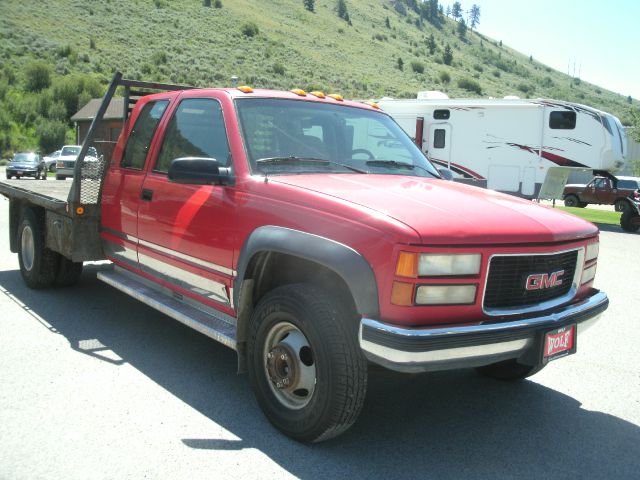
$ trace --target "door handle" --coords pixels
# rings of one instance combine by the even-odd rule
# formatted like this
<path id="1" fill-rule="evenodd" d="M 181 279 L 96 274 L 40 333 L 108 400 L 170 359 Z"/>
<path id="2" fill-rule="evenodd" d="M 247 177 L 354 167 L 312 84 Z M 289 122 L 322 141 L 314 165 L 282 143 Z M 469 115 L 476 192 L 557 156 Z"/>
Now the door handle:
<path id="1" fill-rule="evenodd" d="M 147 189 L 142 189 L 141 195 L 141 199 L 147 201 L 151 201 L 153 196 L 153 190 Z"/>

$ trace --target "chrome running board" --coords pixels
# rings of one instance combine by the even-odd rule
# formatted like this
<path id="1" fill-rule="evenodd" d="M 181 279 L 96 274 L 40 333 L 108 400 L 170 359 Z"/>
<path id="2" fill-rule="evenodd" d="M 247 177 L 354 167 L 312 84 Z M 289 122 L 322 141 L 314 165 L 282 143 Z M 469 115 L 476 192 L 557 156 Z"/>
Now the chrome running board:
<path id="1" fill-rule="evenodd" d="M 135 275 L 115 266 L 114 270 L 97 272 L 97 278 L 149 306 L 195 330 L 231 348 L 236 350 L 236 335 L 235 318 L 221 313 L 206 313 L 192 306 L 179 301 L 136 279 Z"/>

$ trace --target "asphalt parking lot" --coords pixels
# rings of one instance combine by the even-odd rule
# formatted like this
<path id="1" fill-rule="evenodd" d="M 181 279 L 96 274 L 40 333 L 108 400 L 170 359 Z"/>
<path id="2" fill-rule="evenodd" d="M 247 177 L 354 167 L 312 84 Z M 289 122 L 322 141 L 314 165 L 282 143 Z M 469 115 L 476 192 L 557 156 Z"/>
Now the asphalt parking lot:
<path id="1" fill-rule="evenodd" d="M 95 280 L 100 264 L 87 265 L 80 284 L 70 289 L 33 291 L 25 287 L 19 274 L 17 257 L 8 251 L 8 202 L 0 196 L 0 452 L 0 478 L 14 479 L 201 478 L 466 478 L 637 478 L 640 471 L 640 298 L 640 236 L 609 226 L 602 233 L 596 286 L 608 292 L 612 304 L 599 322 L 579 340 L 577 354 L 555 362 L 529 380 L 511 385 L 480 377 L 470 370 L 419 375 L 400 375 L 372 370 L 366 403 L 358 423 L 346 434 L 330 442 L 312 446 L 301 445 L 282 436 L 269 425 L 254 400 L 246 377 L 236 375 L 235 353 Z"/>

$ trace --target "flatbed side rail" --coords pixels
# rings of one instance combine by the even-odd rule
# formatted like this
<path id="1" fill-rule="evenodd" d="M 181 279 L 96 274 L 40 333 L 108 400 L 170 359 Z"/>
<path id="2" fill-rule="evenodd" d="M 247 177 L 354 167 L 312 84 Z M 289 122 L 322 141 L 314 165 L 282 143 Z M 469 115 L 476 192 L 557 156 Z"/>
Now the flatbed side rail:
<path id="1" fill-rule="evenodd" d="M 68 207 L 68 213 L 72 216 L 80 216 L 97 215 L 105 175 L 111 159 L 92 155 L 87 157 L 90 148 L 94 142 L 95 135 L 113 98 L 118 87 L 124 87 L 123 130 L 127 120 L 135 104 L 142 96 L 161 91 L 174 91 L 192 89 L 196 87 L 125 79 L 120 72 L 116 72 L 103 98 L 99 108 L 89 128 L 75 163 L 73 182 L 67 199 Z"/>

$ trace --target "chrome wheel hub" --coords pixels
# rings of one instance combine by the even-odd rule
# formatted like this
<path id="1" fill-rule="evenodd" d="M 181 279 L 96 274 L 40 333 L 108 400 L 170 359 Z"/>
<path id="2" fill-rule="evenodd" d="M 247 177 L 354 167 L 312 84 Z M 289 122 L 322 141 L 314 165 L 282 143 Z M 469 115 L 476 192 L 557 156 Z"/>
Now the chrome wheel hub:
<path id="1" fill-rule="evenodd" d="M 34 261 L 35 255 L 35 250 L 34 237 L 33 232 L 30 226 L 25 226 L 22 232 L 21 241 L 21 255 L 23 263 L 24 268 L 29 271 L 33 268 Z"/>
<path id="2" fill-rule="evenodd" d="M 307 405 L 313 396 L 316 383 L 316 368 L 312 350 L 306 337 L 297 327 L 288 322 L 280 322 L 272 327 L 266 338 L 264 346 L 264 371 L 271 389 L 278 401 L 288 408 L 299 409 Z"/>

